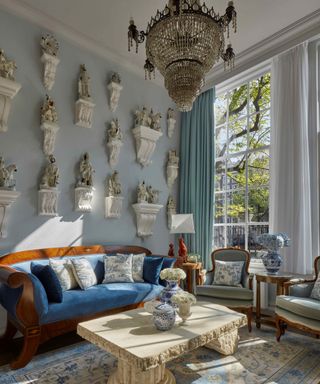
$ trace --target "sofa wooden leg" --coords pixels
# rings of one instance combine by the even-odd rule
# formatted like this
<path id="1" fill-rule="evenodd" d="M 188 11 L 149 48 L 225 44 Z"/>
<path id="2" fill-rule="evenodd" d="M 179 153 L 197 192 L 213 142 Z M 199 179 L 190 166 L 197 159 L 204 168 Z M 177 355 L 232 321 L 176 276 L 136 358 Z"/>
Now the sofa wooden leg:
<path id="1" fill-rule="evenodd" d="M 7 345 L 8 341 L 11 341 L 15 335 L 16 335 L 17 331 L 16 327 L 11 323 L 9 319 L 7 319 L 6 328 L 4 334 L 0 336 L 0 346 L 4 345 L 3 344 Z"/>
<path id="2" fill-rule="evenodd" d="M 31 360 L 32 358 L 35 354 L 37 350 L 40 343 L 40 327 L 36 327 L 32 328 L 26 329 L 26 332 L 24 336 L 24 341 L 22 349 L 18 357 L 12 362 L 10 364 L 11 369 L 17 369 L 25 367 Z"/>
<path id="3" fill-rule="evenodd" d="M 279 343 L 280 341 L 280 339 L 283 334 L 283 329 L 282 322 L 279 317 L 276 316 L 275 323 L 276 321 L 276 329 L 277 327 L 276 338 Z"/>
<path id="4" fill-rule="evenodd" d="M 248 331 L 251 332 L 252 330 L 252 321 L 253 313 L 253 309 L 251 306 L 247 311 L 247 315 Z"/>

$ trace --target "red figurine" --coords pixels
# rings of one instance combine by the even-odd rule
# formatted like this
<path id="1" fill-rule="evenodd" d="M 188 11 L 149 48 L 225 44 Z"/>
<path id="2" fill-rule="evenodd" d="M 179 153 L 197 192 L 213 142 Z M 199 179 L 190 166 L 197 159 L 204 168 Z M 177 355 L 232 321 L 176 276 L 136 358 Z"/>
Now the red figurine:
<path id="1" fill-rule="evenodd" d="M 184 263 L 187 262 L 187 248 L 182 237 L 180 237 L 179 240 L 179 256 L 183 261 Z"/>
<path id="2" fill-rule="evenodd" d="M 173 257 L 175 256 L 174 249 L 174 244 L 171 242 L 169 245 L 169 247 L 168 256 Z"/>

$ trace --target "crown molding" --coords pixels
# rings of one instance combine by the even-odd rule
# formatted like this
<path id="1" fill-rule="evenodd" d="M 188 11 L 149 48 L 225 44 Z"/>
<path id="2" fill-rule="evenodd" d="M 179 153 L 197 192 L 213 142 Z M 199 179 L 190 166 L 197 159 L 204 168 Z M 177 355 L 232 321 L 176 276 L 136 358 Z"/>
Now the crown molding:
<path id="1" fill-rule="evenodd" d="M 145 74 L 143 69 L 138 66 L 131 63 L 128 58 L 120 54 L 116 53 L 108 46 L 100 43 L 66 24 L 51 16 L 32 7 L 20 0 L 0 0 L 0 5 L 5 9 L 11 13 L 34 24 L 39 26 L 52 33 L 63 38 L 73 44 L 73 45 L 86 50 L 109 61 L 116 66 L 120 66 L 126 70 L 136 75 L 141 78 L 145 79 Z M 163 88 L 163 80 L 161 75 L 151 82 Z"/>
<path id="2" fill-rule="evenodd" d="M 209 73 L 206 78 L 206 83 L 205 90 L 215 85 L 223 82 L 249 69 L 269 60 L 276 55 L 289 49 L 296 45 L 312 38 L 320 34 L 320 9 L 319 9 L 300 19 L 272 35 L 238 54 L 236 56 L 235 68 L 231 71 L 224 71 L 223 63 L 216 65 Z"/>

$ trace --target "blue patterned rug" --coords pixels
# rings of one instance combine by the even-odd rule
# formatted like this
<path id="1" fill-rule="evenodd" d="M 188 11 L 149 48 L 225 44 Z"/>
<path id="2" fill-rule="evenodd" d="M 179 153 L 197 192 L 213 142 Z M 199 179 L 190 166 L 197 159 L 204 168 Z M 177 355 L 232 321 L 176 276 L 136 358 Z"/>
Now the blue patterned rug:
<path id="1" fill-rule="evenodd" d="M 207 383 L 222 384 L 314 384 L 320 384 L 320 340 L 287 332 L 279 344 L 275 339 L 275 330 L 264 327 L 261 331 L 254 330 L 250 336 L 246 329 L 241 329 L 239 348 L 233 356 L 223 356 L 216 352 L 205 348 L 200 348 L 182 356 L 167 364 L 168 368 L 174 373 L 178 384 L 203 384 Z M 116 359 L 102 350 L 86 342 L 80 343 L 36 356 L 27 367 L 16 371 L 10 371 L 8 366 L 0 367 L 0 384 L 89 384 L 105 384 L 110 373 L 116 366 Z"/>

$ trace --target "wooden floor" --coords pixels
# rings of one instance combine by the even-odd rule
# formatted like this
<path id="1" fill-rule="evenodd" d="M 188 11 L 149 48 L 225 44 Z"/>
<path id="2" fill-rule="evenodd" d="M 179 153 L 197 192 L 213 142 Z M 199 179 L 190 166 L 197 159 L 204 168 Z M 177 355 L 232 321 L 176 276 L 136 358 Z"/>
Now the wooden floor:
<path id="1" fill-rule="evenodd" d="M 62 335 L 50 340 L 39 347 L 37 354 L 48 352 L 59 348 L 83 341 L 83 339 L 74 332 Z M 0 366 L 8 364 L 19 352 L 22 346 L 22 338 L 15 338 L 12 343 L 5 346 L 5 348 L 0 348 Z"/>

